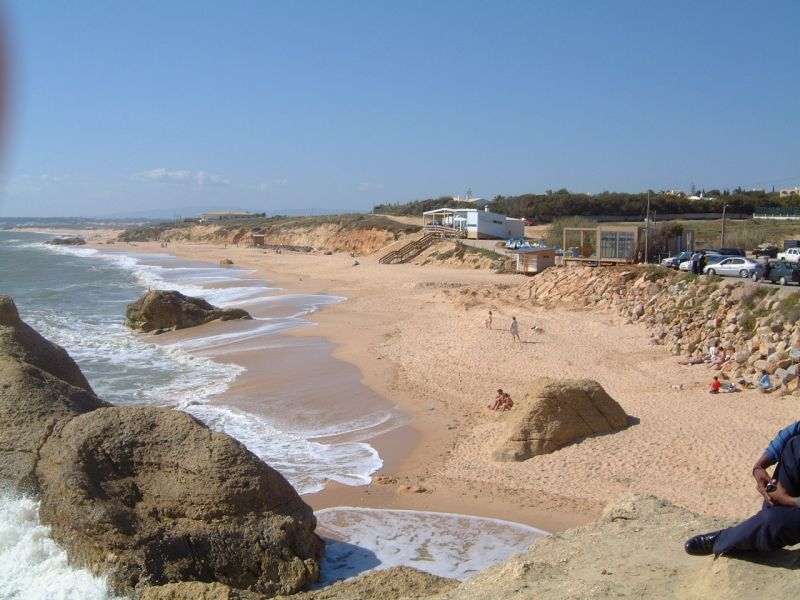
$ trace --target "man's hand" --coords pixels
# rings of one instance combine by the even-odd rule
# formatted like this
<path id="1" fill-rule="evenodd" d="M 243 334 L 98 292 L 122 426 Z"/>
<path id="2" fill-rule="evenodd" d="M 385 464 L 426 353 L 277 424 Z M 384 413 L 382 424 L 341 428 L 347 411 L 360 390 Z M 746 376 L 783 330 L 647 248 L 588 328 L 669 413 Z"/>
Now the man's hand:
<path id="1" fill-rule="evenodd" d="M 792 507 L 796 507 L 797 498 L 790 496 L 783 486 L 778 481 L 776 490 L 773 492 L 768 492 L 767 495 L 771 505 L 776 505 Z"/>
<path id="2" fill-rule="evenodd" d="M 756 482 L 757 490 L 764 498 L 771 507 L 773 505 L 773 501 L 766 489 L 766 485 L 771 482 L 777 483 L 775 479 L 771 479 L 765 468 L 761 467 L 755 467 L 753 470 L 753 476 Z"/>

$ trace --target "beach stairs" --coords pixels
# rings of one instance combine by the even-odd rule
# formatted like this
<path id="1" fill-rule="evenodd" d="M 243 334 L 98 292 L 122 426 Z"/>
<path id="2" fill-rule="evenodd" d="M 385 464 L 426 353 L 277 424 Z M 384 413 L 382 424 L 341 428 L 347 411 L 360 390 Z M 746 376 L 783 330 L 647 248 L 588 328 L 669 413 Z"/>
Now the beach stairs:
<path id="1" fill-rule="evenodd" d="M 397 249 L 390 252 L 379 259 L 379 264 L 392 264 L 403 263 L 408 261 L 420 254 L 424 250 L 436 242 L 440 237 L 439 233 L 432 232 L 428 232 L 418 239 L 410 242 Z"/>

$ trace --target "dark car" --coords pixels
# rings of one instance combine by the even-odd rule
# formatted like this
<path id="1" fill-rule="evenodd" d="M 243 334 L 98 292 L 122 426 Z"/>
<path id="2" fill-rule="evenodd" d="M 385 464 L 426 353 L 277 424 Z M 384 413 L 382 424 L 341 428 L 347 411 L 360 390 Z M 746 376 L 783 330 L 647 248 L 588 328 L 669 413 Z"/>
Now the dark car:
<path id="1" fill-rule="evenodd" d="M 739 248 L 721 248 L 716 251 L 719 254 L 727 256 L 736 256 L 745 257 L 746 255 L 744 250 Z"/>
<path id="2" fill-rule="evenodd" d="M 786 285 L 791 282 L 796 283 L 800 283 L 800 264 L 783 261 L 770 262 L 769 272 L 765 279 L 773 283 L 778 283 L 781 285 Z"/>

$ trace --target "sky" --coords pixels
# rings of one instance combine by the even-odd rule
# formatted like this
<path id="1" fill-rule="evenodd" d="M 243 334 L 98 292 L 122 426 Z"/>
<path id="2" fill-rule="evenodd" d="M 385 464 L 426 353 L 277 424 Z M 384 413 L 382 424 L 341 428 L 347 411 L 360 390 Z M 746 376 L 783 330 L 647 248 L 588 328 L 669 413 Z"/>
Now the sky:
<path id="1" fill-rule="evenodd" d="M 164 1 L 12 0 L 2 4 L 8 68 L 0 189 L 0 216 L 188 216 L 198 210 L 370 210 L 374 205 L 466 193 L 488 198 L 564 188 L 578 192 L 696 189 L 800 186 L 800 50 L 797 40 L 800 2 L 589 0 L 401 1 Z"/>

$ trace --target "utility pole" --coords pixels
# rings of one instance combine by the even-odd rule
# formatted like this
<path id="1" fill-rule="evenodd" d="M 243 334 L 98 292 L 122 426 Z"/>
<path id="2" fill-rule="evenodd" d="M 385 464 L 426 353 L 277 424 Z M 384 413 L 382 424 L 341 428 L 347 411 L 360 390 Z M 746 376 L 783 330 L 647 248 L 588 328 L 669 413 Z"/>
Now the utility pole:
<path id="1" fill-rule="evenodd" d="M 720 248 L 725 248 L 725 235 L 726 213 L 726 209 L 728 205 L 727 203 L 724 203 L 723 206 L 722 220 Z"/>
<path id="2" fill-rule="evenodd" d="M 648 190 L 647 199 L 646 219 L 645 236 L 645 244 L 644 261 L 646 265 L 648 262 L 649 233 L 649 223 L 650 215 L 649 217 L 650 209 L 650 193 Z"/>

